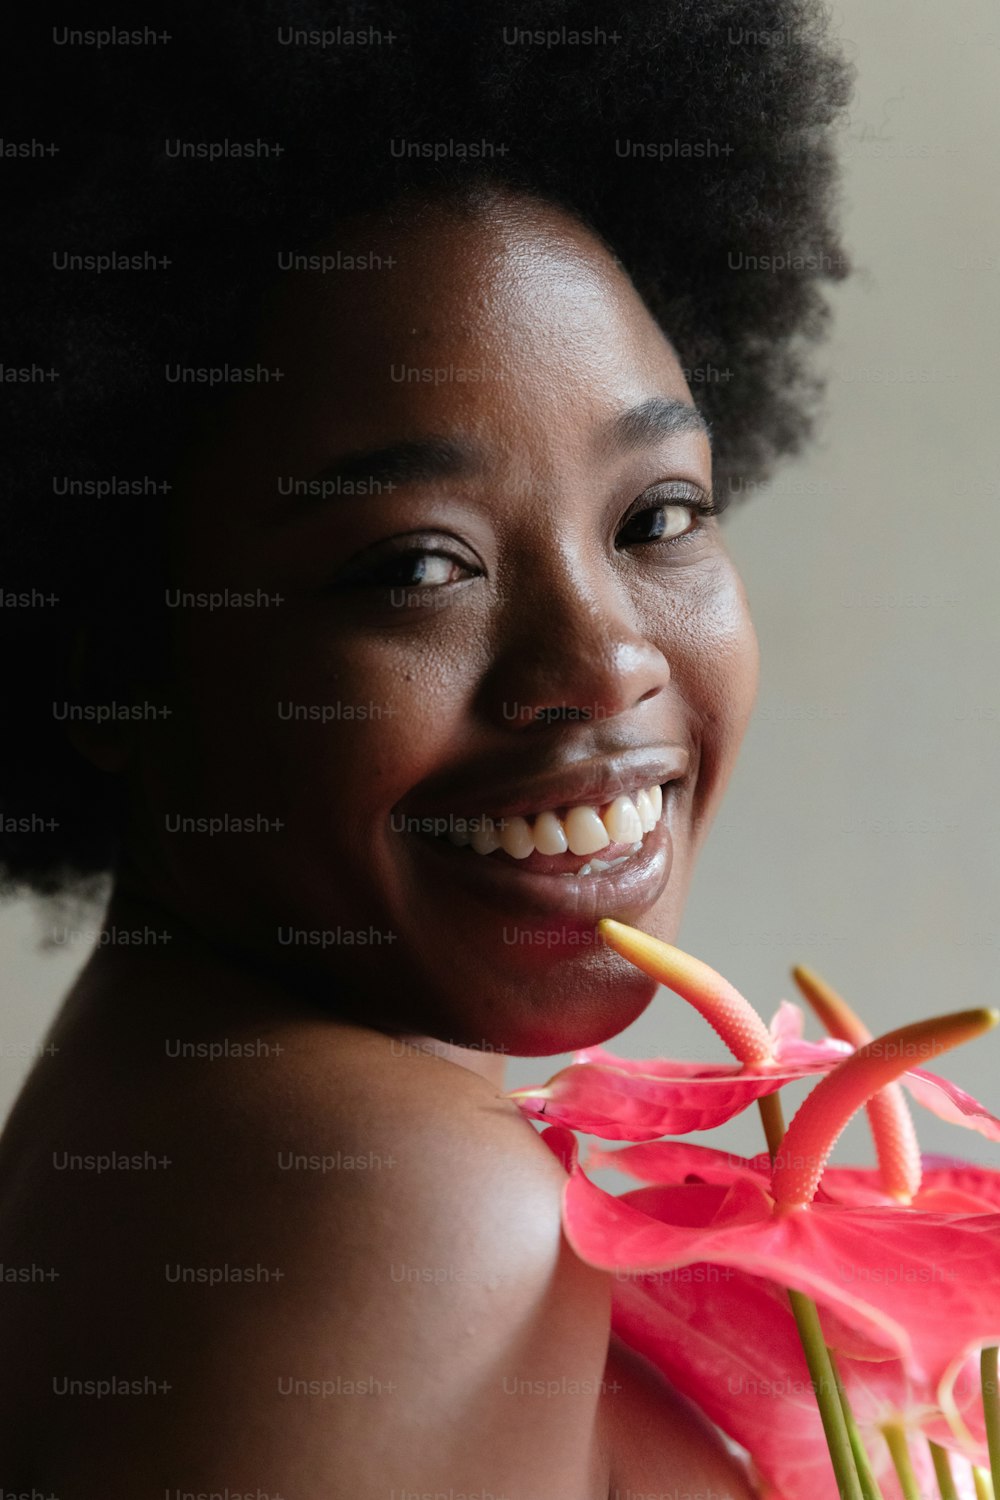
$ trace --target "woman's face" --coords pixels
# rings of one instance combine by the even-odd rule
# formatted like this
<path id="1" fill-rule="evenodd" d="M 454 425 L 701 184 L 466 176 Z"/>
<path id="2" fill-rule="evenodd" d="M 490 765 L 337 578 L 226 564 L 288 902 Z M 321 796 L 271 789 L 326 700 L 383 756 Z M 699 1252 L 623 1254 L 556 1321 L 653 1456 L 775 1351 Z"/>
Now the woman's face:
<path id="1" fill-rule="evenodd" d="M 132 755 L 133 858 L 145 884 L 204 932 L 301 976 L 329 977 L 330 1009 L 353 1022 L 517 1054 L 548 1054 L 608 1039 L 642 1012 L 656 986 L 600 942 L 594 921 L 609 915 L 673 939 L 698 850 L 733 766 L 756 692 L 757 650 L 743 589 L 714 520 L 696 511 L 711 492 L 711 449 L 675 353 L 623 273 L 591 233 L 553 207 L 500 196 L 474 212 L 445 207 L 359 223 L 325 247 L 339 268 L 287 275 L 263 325 L 256 365 L 272 378 L 248 386 L 193 467 L 178 504 L 170 607 L 176 650 L 171 717 L 144 732 Z M 446 837 L 488 815 L 510 819 L 512 849 L 541 812 L 553 848 L 566 828 L 577 846 L 595 826 L 582 808 L 662 785 L 663 813 L 638 850 L 609 870 L 577 874 L 590 855 L 483 853 Z M 623 804 L 618 838 L 595 856 L 616 854 L 636 839 Z M 188 818 L 223 819 L 224 832 L 189 831 Z M 183 596 L 215 594 L 228 602 L 196 605 Z"/>

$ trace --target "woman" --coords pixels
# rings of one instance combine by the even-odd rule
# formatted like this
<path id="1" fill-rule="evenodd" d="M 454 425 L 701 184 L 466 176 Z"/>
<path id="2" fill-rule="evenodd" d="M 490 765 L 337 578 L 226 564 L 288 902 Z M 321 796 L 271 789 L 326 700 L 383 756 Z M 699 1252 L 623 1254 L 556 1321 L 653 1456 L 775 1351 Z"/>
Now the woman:
<path id="1" fill-rule="evenodd" d="M 17 308 L 9 348 L 61 372 L 55 398 L 42 380 L 15 384 L 26 464 L 7 492 L 18 588 L 56 595 L 55 605 L 7 613 L 16 733 L 2 747 L 7 878 L 46 893 L 108 870 L 111 897 L 101 944 L 67 998 L 9 1121 L 0 1150 L 0 1259 L 43 1271 L 4 1288 L 3 1482 L 65 1495 L 223 1492 L 295 1496 L 751 1494 L 740 1464 L 642 1358 L 609 1337 L 610 1279 L 577 1261 L 559 1232 L 562 1168 L 504 1093 L 504 1056 L 550 1054 L 608 1040 L 641 1014 L 656 986 L 600 944 L 594 922 L 610 915 L 670 939 L 752 709 L 758 657 L 745 597 L 719 528 L 727 497 L 807 437 L 814 394 L 802 352 L 824 327 L 823 282 L 845 272 L 832 218 L 831 126 L 848 86 L 814 5 L 791 3 L 638 6 L 607 32 L 556 5 L 483 17 L 389 5 L 331 19 L 299 6 L 177 19 L 170 43 L 57 56 L 68 161 L 30 187 L 13 232 Z M 42 272 L 37 254 L 56 223 L 68 254 L 123 257 Z M 744 264 L 780 251 L 794 262 L 781 276 Z M 38 82 L 25 62 L 24 120 Z"/>

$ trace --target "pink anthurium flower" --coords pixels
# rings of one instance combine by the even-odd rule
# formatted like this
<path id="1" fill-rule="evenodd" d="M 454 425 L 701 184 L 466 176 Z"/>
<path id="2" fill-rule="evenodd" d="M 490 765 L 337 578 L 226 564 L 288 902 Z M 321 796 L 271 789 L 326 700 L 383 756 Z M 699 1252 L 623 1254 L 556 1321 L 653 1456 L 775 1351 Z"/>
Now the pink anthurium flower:
<path id="1" fill-rule="evenodd" d="M 620 952 L 689 1001 L 715 1029 L 738 1061 L 714 1064 L 667 1059 L 630 1060 L 595 1046 L 575 1052 L 572 1063 L 543 1085 L 515 1090 L 508 1094 L 528 1116 L 607 1138 L 642 1141 L 714 1128 L 790 1081 L 827 1071 L 852 1051 L 848 1042 L 832 1038 L 810 1043 L 802 1037 L 802 1012 L 798 1007 L 783 1001 L 768 1027 L 735 988 L 705 963 L 622 924 L 604 920 L 598 924 L 603 936 Z"/>
<path id="2" fill-rule="evenodd" d="M 680 1271 L 616 1279 L 613 1288 L 613 1326 L 617 1334 L 656 1365 L 673 1385 L 694 1400 L 718 1426 L 751 1454 L 754 1467 L 767 1489 L 785 1500 L 838 1500 L 837 1482 L 831 1470 L 826 1440 L 795 1322 L 783 1293 L 773 1284 L 738 1270 L 699 1263 Z M 988 1462 L 982 1430 L 969 1446 L 959 1445 L 931 1391 L 919 1387 L 909 1376 L 902 1361 L 857 1359 L 838 1354 L 838 1369 L 884 1500 L 903 1500 L 882 1429 L 890 1425 L 904 1431 L 922 1495 L 935 1494 L 928 1438 L 950 1451 L 952 1470 L 961 1492 L 973 1496 L 971 1464 Z M 975 1425 L 980 1407 L 977 1379 L 964 1385 L 962 1415 Z"/>
<path id="3" fill-rule="evenodd" d="M 743 1178 L 768 1186 L 772 1164 L 767 1152 L 750 1159 L 686 1142 L 653 1142 L 611 1150 L 591 1149 L 587 1167 L 611 1166 L 640 1181 L 661 1186 L 706 1184 L 723 1185 Z M 985 1440 L 977 1363 L 966 1350 L 957 1352 L 934 1392 L 924 1385 L 923 1409 L 931 1413 L 926 1435 L 948 1448 L 953 1443 L 976 1463 L 985 1463 Z M 923 1182 L 911 1206 L 940 1214 L 995 1215 L 1000 1209 L 1000 1171 L 929 1155 L 924 1158 Z M 841 1266 L 841 1275 L 861 1289 L 874 1280 L 923 1288 L 925 1296 L 947 1298 L 958 1273 L 950 1263 L 900 1265 L 887 1270 L 867 1262 L 855 1267 Z M 814 1201 L 891 1208 L 895 1200 L 883 1190 L 879 1169 L 827 1166 Z M 889 1352 L 879 1340 L 871 1341 L 828 1308 L 823 1316 L 828 1342 L 846 1356 L 854 1356 L 868 1372 L 871 1361 L 885 1361 Z M 642 1318 L 629 1313 L 629 1296 L 615 1292 L 619 1321 L 643 1331 L 654 1305 L 666 1308 L 667 1293 L 676 1290 L 654 1273 L 655 1299 L 647 1298 Z M 718 1268 L 707 1279 L 711 1288 L 701 1309 L 707 1315 L 714 1299 Z M 782 1291 L 771 1284 L 770 1293 L 789 1314 Z M 625 1193 L 619 1201 L 643 1204 L 641 1194 Z M 630 1342 L 633 1334 L 626 1325 L 617 1329 Z M 735 1271 L 727 1271 L 727 1282 L 742 1275 Z M 901 1394 L 896 1394 L 901 1411 L 907 1406 Z M 688 1382 L 684 1387 L 698 1401 Z M 746 1444 L 736 1431 L 730 1434 Z"/>
<path id="4" fill-rule="evenodd" d="M 734 988 L 705 965 L 624 925 L 604 920 L 599 927 L 611 946 L 687 998 L 714 1026 L 739 1061 L 725 1070 L 665 1061 L 632 1062 L 589 1048 L 543 1089 L 515 1091 L 525 1112 L 557 1123 L 543 1135 L 567 1167 L 563 1222 L 568 1239 L 584 1260 L 615 1272 L 613 1327 L 749 1451 L 772 1500 L 878 1492 L 887 1500 L 933 1492 L 982 1498 L 990 1488 L 980 1468 L 992 1448 L 995 1479 L 1000 1429 L 988 1429 L 983 1406 L 1000 1327 L 1000 1173 L 941 1158 L 922 1158 L 898 1078 L 917 1082 L 912 1092 L 943 1116 L 1000 1139 L 1000 1123 L 965 1092 L 908 1064 L 978 1034 L 999 1018 L 985 1010 L 920 1023 L 876 1040 L 844 1001 L 809 970 L 794 970 L 796 982 L 831 1034 L 825 1045 L 802 1041 L 802 1012 L 784 1002 L 769 1030 Z M 713 1125 L 736 1111 L 719 1089 L 702 1107 L 706 1081 L 732 1089 L 735 1080 L 761 1108 L 771 1152 L 749 1159 L 683 1142 L 654 1142 L 664 1133 Z M 568 1125 L 636 1144 L 618 1152 L 595 1152 L 590 1160 L 622 1167 L 650 1185 L 616 1199 L 602 1193 L 581 1171 Z M 868 1109 L 879 1169 L 825 1168 L 833 1145 L 853 1112 Z M 775 1095 L 785 1068 L 825 1074 L 785 1133 Z M 824 1343 L 833 1351 L 847 1406 L 848 1428 L 841 1417 Z M 852 1429 L 861 1489 L 846 1442 Z M 776 1088 L 758 1085 L 770 1073 Z"/>
<path id="5" fill-rule="evenodd" d="M 903 1071 L 916 1051 L 941 1051 L 981 1033 L 998 1020 L 996 1012 L 972 1011 L 899 1029 L 856 1050 L 816 1086 L 794 1117 L 769 1174 L 755 1163 L 718 1175 L 707 1153 L 698 1170 L 689 1165 L 685 1181 L 660 1181 L 617 1199 L 591 1183 L 571 1154 L 563 1207 L 563 1228 L 576 1253 L 588 1263 L 616 1272 L 661 1273 L 702 1263 L 736 1270 L 803 1292 L 821 1308 L 827 1342 L 850 1356 L 894 1358 L 904 1361 L 911 1377 L 937 1393 L 974 1349 L 1000 1340 L 1000 1209 L 970 1213 L 967 1202 L 959 1211 L 856 1201 L 859 1184 L 853 1181 L 851 1202 L 836 1200 L 837 1177 L 831 1178 L 832 1191 L 817 1192 L 832 1147 L 852 1114 Z M 928 1285 L 942 1269 L 947 1279 L 928 1296 Z"/>
<path id="6" fill-rule="evenodd" d="M 784 1290 L 772 1281 L 731 1266 L 700 1262 L 639 1273 L 616 1267 L 612 1296 L 612 1327 L 621 1338 L 652 1362 L 676 1388 L 693 1399 L 726 1434 L 748 1451 L 765 1494 L 781 1500 L 837 1500 L 838 1492 L 803 1350 Z M 954 1392 L 959 1438 L 928 1385 L 912 1379 L 901 1359 L 844 1328 L 837 1365 L 884 1500 L 903 1500 L 882 1429 L 891 1424 L 905 1432 L 922 1496 L 936 1493 L 928 1438 L 949 1450 L 955 1485 L 962 1500 L 975 1494 L 971 1465 L 987 1463 L 976 1361 L 965 1361 Z M 767 1158 L 747 1160 L 684 1143 L 634 1146 L 620 1152 L 594 1151 L 591 1164 L 627 1162 L 629 1174 L 643 1178 L 657 1174 L 657 1162 L 669 1155 L 668 1177 L 693 1185 L 694 1170 L 704 1169 L 721 1183 L 729 1175 L 767 1175 Z M 552 1126 L 542 1136 L 571 1173 L 576 1170 L 577 1143 L 566 1129 Z M 618 1201 L 642 1202 L 641 1192 Z M 827 1315 L 828 1333 L 838 1325 Z"/>
<path id="7" fill-rule="evenodd" d="M 569 1066 L 543 1084 L 509 1092 L 527 1116 L 606 1138 L 638 1142 L 714 1128 L 792 1080 L 829 1072 L 871 1037 L 842 1001 L 837 1033 L 818 1042 L 804 1040 L 801 1008 L 783 1001 L 768 1028 L 749 1002 L 710 966 L 657 939 L 609 918 L 597 924 L 607 944 L 691 1003 L 713 1027 L 736 1058 L 736 1063 L 708 1064 L 667 1059 L 629 1060 L 597 1047 L 578 1050 Z M 869 1104 L 890 1195 L 906 1202 L 919 1185 L 919 1153 L 905 1107 L 892 1091 L 892 1085 Z M 940 1115 L 1000 1141 L 1000 1122 L 965 1092 L 933 1074 L 909 1068 L 904 1079 L 920 1102 Z M 806 975 L 816 989 L 823 984 L 806 970 L 796 970 L 796 979 Z"/>

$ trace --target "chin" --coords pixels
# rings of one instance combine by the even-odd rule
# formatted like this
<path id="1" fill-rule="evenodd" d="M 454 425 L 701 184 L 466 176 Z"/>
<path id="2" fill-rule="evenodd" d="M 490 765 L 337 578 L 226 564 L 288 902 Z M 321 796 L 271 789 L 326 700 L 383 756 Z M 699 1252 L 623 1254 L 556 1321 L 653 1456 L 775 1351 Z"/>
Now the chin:
<path id="1" fill-rule="evenodd" d="M 632 1024 L 646 1009 L 658 990 L 657 982 L 604 948 L 598 970 L 564 963 L 550 969 L 545 976 L 502 994 L 481 991 L 474 1013 L 466 1009 L 461 1024 L 439 1026 L 440 1038 L 477 1050 L 490 1051 L 509 1056 L 550 1056 L 604 1043 Z"/>

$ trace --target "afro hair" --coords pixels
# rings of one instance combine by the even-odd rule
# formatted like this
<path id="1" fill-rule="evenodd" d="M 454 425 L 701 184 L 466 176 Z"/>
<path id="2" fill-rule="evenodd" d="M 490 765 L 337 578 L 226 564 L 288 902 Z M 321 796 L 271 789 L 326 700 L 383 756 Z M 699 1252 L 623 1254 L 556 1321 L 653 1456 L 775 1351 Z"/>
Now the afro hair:
<path id="1" fill-rule="evenodd" d="M 213 401 L 212 391 L 164 381 L 164 365 L 240 363 L 282 250 L 309 248 L 345 218 L 444 193 L 467 199 L 496 185 L 553 201 L 587 225 L 613 250 L 678 353 L 694 397 L 712 426 L 717 486 L 734 493 L 767 477 L 776 459 L 801 449 L 814 424 L 821 387 L 810 360 L 830 317 L 824 288 L 849 270 L 838 232 L 835 127 L 850 94 L 851 70 L 817 0 L 634 0 L 601 29 L 577 0 L 503 0 L 481 12 L 458 0 L 181 4 L 166 28 L 87 32 L 43 24 L 13 64 L 4 150 L 10 181 L 4 257 L 8 292 L 2 373 L 14 422 L 3 473 L 0 595 L 6 708 L 0 751 L 0 880 L 46 893 L 114 867 L 123 811 L 117 778 L 98 771 L 73 749 L 52 705 L 73 698 L 74 655 L 83 630 L 92 644 L 88 701 L 125 701 L 166 637 L 158 575 L 170 486 Z M 157 259 L 152 275 L 125 270 L 132 256 Z M 66 274 L 67 253 L 89 269 Z"/>

